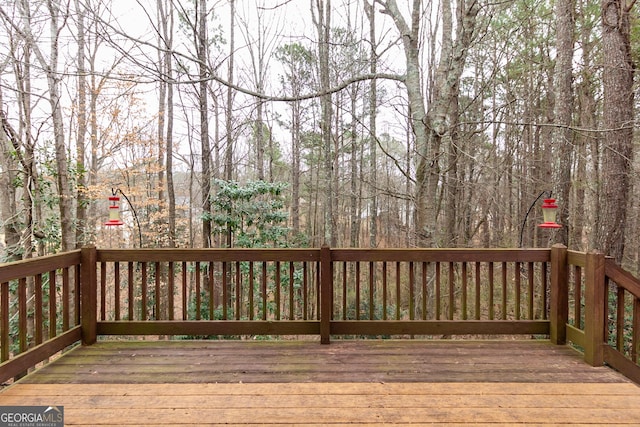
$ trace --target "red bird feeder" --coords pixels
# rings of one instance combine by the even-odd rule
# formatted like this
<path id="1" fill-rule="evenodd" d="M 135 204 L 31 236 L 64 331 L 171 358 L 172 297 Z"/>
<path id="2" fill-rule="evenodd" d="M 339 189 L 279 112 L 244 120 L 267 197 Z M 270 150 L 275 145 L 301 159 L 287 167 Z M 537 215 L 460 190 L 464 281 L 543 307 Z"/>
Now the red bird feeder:
<path id="1" fill-rule="evenodd" d="M 110 206 L 109 207 L 109 220 L 103 224 L 106 226 L 120 226 L 124 224 L 120 217 L 120 208 L 119 204 L 120 200 L 120 197 L 114 195 L 109 197 Z"/>
<path id="2" fill-rule="evenodd" d="M 543 223 L 538 225 L 539 227 L 544 228 L 559 228 L 563 227 L 560 224 L 556 223 L 556 219 L 558 206 L 555 199 L 549 198 L 544 200 L 542 205 L 543 213 Z"/>

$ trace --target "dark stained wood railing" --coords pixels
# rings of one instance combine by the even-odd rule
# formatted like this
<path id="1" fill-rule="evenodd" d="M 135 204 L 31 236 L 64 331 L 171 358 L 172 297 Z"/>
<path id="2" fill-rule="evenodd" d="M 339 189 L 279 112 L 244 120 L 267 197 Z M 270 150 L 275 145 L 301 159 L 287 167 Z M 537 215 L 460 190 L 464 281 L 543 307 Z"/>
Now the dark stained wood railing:
<path id="1" fill-rule="evenodd" d="M 74 251 L 64 254 L 41 257 L 2 265 L 0 269 L 0 361 L 0 382 L 16 377 L 56 353 L 81 340 L 80 311 L 80 279 L 81 251 Z"/>
<path id="2" fill-rule="evenodd" d="M 640 349 L 640 280 L 621 268 L 611 259 L 606 259 L 604 263 L 605 279 L 605 289 L 602 293 L 605 303 L 602 319 L 605 323 L 604 334 L 605 344 L 602 349 L 604 362 L 615 368 L 636 382 L 640 383 L 639 357 Z"/>
<path id="3" fill-rule="evenodd" d="M 96 291 L 97 314 L 96 334 L 101 335 L 175 335 L 198 336 L 223 335 L 288 335 L 319 334 L 319 271 L 320 249 L 256 249 L 144 250 L 97 250 L 98 284 Z"/>
<path id="4" fill-rule="evenodd" d="M 2 382 L 14 377 L 66 347 L 80 341 L 88 345 L 107 335 L 180 337 L 302 335 L 319 335 L 322 343 L 329 343 L 332 336 L 398 336 L 447 337 L 453 335 L 514 335 L 547 336 L 556 344 L 573 343 L 583 349 L 587 363 L 600 366 L 605 362 L 640 382 L 639 352 L 640 286 L 638 280 L 599 254 L 574 252 L 558 245 L 550 249 L 306 249 L 173 249 L 99 250 L 91 247 L 57 256 L 39 258 L 0 266 L 0 349 L 2 356 L 0 375 Z"/>
<path id="5" fill-rule="evenodd" d="M 484 335 L 507 334 L 549 334 L 548 308 L 549 272 L 550 250 L 458 249 L 414 249 L 400 250 L 332 249 L 333 303 L 331 334 L 342 335 L 400 335 L 445 336 L 460 334 Z"/>
<path id="6" fill-rule="evenodd" d="M 584 350 L 585 360 L 594 366 L 601 366 L 604 362 L 640 384 L 640 280 L 622 268 L 612 259 L 598 253 L 584 253 L 567 251 L 567 310 L 566 340 Z"/>

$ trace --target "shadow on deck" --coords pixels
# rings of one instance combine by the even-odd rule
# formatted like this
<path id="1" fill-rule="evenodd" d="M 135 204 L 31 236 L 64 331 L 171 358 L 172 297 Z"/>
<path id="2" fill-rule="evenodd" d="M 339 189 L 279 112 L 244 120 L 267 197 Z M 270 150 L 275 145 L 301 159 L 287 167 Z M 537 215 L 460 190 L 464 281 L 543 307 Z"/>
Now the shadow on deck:
<path id="1" fill-rule="evenodd" d="M 64 405 L 66 425 L 208 425 L 219 424 L 258 425 L 414 424 L 480 425 L 484 424 L 577 425 L 640 425 L 640 387 L 610 368 L 589 366 L 571 347 L 554 345 L 544 340 L 456 341 L 382 340 L 335 341 L 328 347 L 313 341 L 101 341 L 94 345 L 78 347 L 1 392 L 1 405 Z"/>

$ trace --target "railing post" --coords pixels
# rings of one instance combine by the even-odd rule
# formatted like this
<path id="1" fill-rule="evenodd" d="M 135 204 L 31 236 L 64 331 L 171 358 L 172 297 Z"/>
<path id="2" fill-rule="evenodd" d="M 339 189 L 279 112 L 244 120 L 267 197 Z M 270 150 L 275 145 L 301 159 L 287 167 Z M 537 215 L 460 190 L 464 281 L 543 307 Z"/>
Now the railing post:
<path id="1" fill-rule="evenodd" d="M 568 287 L 567 260 L 568 256 L 567 247 L 560 244 L 556 244 L 551 249 L 551 283 L 550 306 L 550 339 L 552 343 L 560 345 L 566 343 L 566 324 L 568 320 Z"/>
<path id="2" fill-rule="evenodd" d="M 81 301 L 81 319 L 82 341 L 83 345 L 90 345 L 95 343 L 97 339 L 97 251 L 95 246 L 86 246 L 81 249 L 81 281 L 80 285 Z"/>
<path id="3" fill-rule="evenodd" d="M 584 299 L 585 297 L 585 317 L 584 330 L 585 334 L 584 351 L 584 357 L 586 362 L 593 366 L 602 366 L 604 363 L 604 357 L 603 346 L 605 338 L 605 325 L 606 313 L 605 300 L 606 296 L 605 281 L 605 255 L 591 252 L 586 255 Z"/>
<path id="4" fill-rule="evenodd" d="M 330 342 L 331 327 L 333 300 L 333 274 L 331 250 L 329 246 L 325 245 L 321 247 L 320 260 L 320 335 L 322 344 L 329 344 Z"/>

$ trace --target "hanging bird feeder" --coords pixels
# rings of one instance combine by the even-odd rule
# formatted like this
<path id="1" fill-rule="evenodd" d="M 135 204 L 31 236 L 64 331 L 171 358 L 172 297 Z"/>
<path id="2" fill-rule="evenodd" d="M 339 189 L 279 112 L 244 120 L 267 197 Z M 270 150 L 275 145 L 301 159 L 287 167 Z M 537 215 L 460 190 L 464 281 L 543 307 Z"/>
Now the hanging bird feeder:
<path id="1" fill-rule="evenodd" d="M 104 223 L 105 226 L 120 226 L 124 224 L 120 217 L 120 197 L 116 196 L 117 195 L 113 195 L 109 197 L 109 220 Z"/>
<path id="2" fill-rule="evenodd" d="M 558 206 L 555 199 L 551 198 L 543 200 L 542 208 L 543 212 L 543 223 L 538 225 L 541 228 L 551 228 L 549 229 L 558 228 L 563 228 L 560 224 L 556 223 L 557 212 Z"/>

